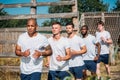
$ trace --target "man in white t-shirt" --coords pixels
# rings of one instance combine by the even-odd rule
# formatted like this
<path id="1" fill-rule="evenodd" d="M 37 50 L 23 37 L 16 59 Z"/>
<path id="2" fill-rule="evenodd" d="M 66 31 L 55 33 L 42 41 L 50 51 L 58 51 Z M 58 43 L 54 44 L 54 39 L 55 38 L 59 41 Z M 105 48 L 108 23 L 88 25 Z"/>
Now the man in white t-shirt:
<path id="1" fill-rule="evenodd" d="M 80 30 L 81 32 L 82 37 L 85 43 L 87 48 L 87 52 L 81 56 L 83 56 L 83 58 L 85 65 L 84 74 L 84 78 L 86 78 L 87 74 L 86 75 L 86 70 L 89 70 L 91 73 L 93 78 L 91 79 L 96 80 L 94 79 L 96 75 L 96 70 L 97 66 L 95 65 L 97 65 L 97 61 L 99 57 L 100 53 L 100 43 L 96 40 L 95 36 L 92 35 L 88 33 L 88 29 L 89 30 L 87 25 L 83 25 Z"/>
<path id="2" fill-rule="evenodd" d="M 83 69 L 84 63 L 82 58 L 82 54 L 83 54 L 87 51 L 86 48 L 85 44 L 82 38 L 78 36 L 74 33 L 74 24 L 72 23 L 67 23 L 66 26 L 66 30 L 68 35 L 67 38 L 70 45 L 71 50 L 71 54 L 72 56 L 70 60 L 69 61 L 69 65 L 70 69 L 69 69 L 72 74 L 74 75 L 75 79 L 76 80 L 81 80 L 83 76 Z"/>
<path id="3" fill-rule="evenodd" d="M 29 20 L 28 18 L 27 25 L 27 32 L 24 33 L 19 36 L 15 51 L 16 55 L 21 57 L 20 69 L 21 73 L 20 78 L 21 76 L 21 80 L 40 80 L 41 76 L 41 74 L 43 63 L 43 56 L 48 56 L 52 54 L 52 51 L 49 43 L 46 37 L 42 35 L 36 31 L 37 27 L 37 23 L 35 19 L 31 18 Z"/>
<path id="4" fill-rule="evenodd" d="M 109 44 L 112 44 L 112 40 L 109 32 L 104 29 L 104 22 L 103 21 L 99 21 L 97 24 L 98 28 L 97 26 L 98 30 L 98 32 L 96 32 L 96 37 L 99 42 L 101 46 L 101 50 L 97 65 L 97 71 L 98 79 L 100 79 L 100 62 L 103 62 L 105 65 L 106 70 L 109 77 L 110 77 L 110 73 L 109 60 Z"/>
<path id="5" fill-rule="evenodd" d="M 51 56 L 49 58 L 48 56 L 49 71 L 48 76 L 48 80 L 56 80 L 57 77 L 59 80 L 64 80 L 65 77 L 70 76 L 68 72 L 67 71 L 69 70 L 68 61 L 71 57 L 70 52 L 70 47 L 68 42 L 67 39 L 61 36 L 61 24 L 59 22 L 55 22 L 53 23 L 52 24 L 52 30 L 53 36 L 48 39 L 49 42 L 51 46 L 53 52 Z"/>

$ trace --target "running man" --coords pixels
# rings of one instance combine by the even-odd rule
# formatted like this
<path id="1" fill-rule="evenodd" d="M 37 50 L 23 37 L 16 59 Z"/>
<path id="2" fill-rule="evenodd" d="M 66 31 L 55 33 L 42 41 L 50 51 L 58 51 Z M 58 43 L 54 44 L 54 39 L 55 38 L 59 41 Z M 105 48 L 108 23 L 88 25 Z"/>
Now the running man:
<path id="1" fill-rule="evenodd" d="M 38 26 L 36 20 L 37 19 L 30 18 L 29 20 L 28 18 L 27 25 L 27 32 L 24 33 L 19 36 L 15 51 L 15 52 L 18 57 L 19 55 L 21 59 L 20 68 L 21 74 L 20 76 L 21 80 L 39 80 L 41 79 L 41 75 L 43 63 L 43 56 L 48 56 L 52 54 L 52 51 L 49 43 L 46 37 L 37 32 L 36 30 Z"/>
<path id="2" fill-rule="evenodd" d="M 48 80 L 56 80 L 57 77 L 59 80 L 63 80 L 66 78 L 64 77 L 70 76 L 68 72 L 67 72 L 69 69 L 69 61 L 67 61 L 71 58 L 70 51 L 70 47 L 68 42 L 67 39 L 61 36 L 61 29 L 62 31 L 61 26 L 61 24 L 59 22 L 56 22 L 52 23 L 52 30 L 53 36 L 48 39 L 49 42 L 51 46 L 53 53 L 49 58 L 48 56 L 48 64 L 46 64 L 50 66 L 49 67 Z"/>
<path id="3" fill-rule="evenodd" d="M 97 75 L 99 80 L 100 78 L 100 62 L 103 62 L 105 66 L 108 76 L 110 77 L 110 73 L 109 60 L 109 45 L 113 43 L 112 42 L 111 36 L 109 32 L 105 30 L 104 26 L 104 22 L 103 21 L 99 21 L 97 24 L 98 32 L 96 32 L 96 37 L 99 42 L 101 46 L 101 50 L 97 65 Z"/>
<path id="4" fill-rule="evenodd" d="M 80 30 L 81 32 L 82 37 L 85 43 L 87 48 L 87 52 L 84 54 L 83 55 L 83 59 L 85 63 L 85 68 L 83 72 L 84 72 L 84 78 L 86 78 L 87 77 L 86 70 L 89 70 L 91 73 L 93 78 L 95 78 L 96 75 L 97 61 L 99 57 L 100 53 L 100 45 L 98 41 L 96 40 L 95 36 L 92 35 L 88 33 L 89 30 L 87 25 L 83 25 Z"/>
<path id="5" fill-rule="evenodd" d="M 74 24 L 72 23 L 67 23 L 66 26 L 66 30 L 68 35 L 67 38 L 70 45 L 71 50 L 71 54 L 72 56 L 69 62 L 69 65 L 70 69 L 69 69 L 72 74 L 74 75 L 75 79 L 76 80 L 82 80 L 83 74 L 83 69 L 84 63 L 82 58 L 82 54 L 83 54 L 87 51 L 86 48 L 86 47 L 82 38 L 78 36 L 74 33 Z"/>

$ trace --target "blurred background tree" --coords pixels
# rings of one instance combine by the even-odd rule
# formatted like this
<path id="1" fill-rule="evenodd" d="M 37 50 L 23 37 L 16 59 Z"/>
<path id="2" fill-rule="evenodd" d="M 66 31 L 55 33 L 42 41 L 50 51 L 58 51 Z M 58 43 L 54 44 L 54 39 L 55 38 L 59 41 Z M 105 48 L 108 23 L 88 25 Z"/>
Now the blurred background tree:
<path id="1" fill-rule="evenodd" d="M 120 0 L 117 0 L 115 4 L 116 5 L 113 9 L 113 11 L 120 11 Z"/>
<path id="2" fill-rule="evenodd" d="M 78 0 L 78 11 L 80 12 L 80 16 L 82 12 L 93 12 L 104 11 L 108 11 L 108 7 L 109 5 L 108 4 L 104 4 L 102 0 Z M 71 6 L 51 6 L 50 8 L 49 6 L 49 11 L 47 12 L 52 13 L 60 13 L 71 12 L 72 11 Z M 73 20 L 71 19 L 67 19 L 59 18 L 55 19 L 57 18 L 54 19 L 53 17 L 52 19 L 44 21 L 42 24 L 42 26 L 50 26 L 52 22 L 57 21 L 59 21 L 64 27 L 67 22 L 71 22 Z M 63 1 L 65 0 L 60 0 Z"/>
<path id="3" fill-rule="evenodd" d="M 22 20 L 1 20 L 0 23 L 0 28 L 8 28 L 21 27 L 25 27 L 27 20 L 20 19 Z M 5 12 L 3 8 L 1 9 L 0 10 L 0 16 L 3 15 L 10 15 L 6 12 Z"/>

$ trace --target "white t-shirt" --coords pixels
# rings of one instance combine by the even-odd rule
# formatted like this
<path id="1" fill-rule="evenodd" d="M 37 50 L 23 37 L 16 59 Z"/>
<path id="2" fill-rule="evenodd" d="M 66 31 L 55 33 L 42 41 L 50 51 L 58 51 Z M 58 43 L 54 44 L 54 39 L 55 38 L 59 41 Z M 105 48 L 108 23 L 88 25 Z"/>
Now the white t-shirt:
<path id="1" fill-rule="evenodd" d="M 98 41 L 101 45 L 101 50 L 100 54 L 109 54 L 109 44 L 105 43 L 101 40 L 101 37 L 104 37 L 106 39 L 110 39 L 111 37 L 109 32 L 108 31 L 105 31 L 101 32 L 96 32 L 96 37 Z"/>
<path id="2" fill-rule="evenodd" d="M 72 38 L 68 38 L 68 39 L 70 46 L 71 49 L 79 51 L 80 49 L 81 51 L 81 47 L 85 46 L 85 44 L 82 38 L 76 35 L 75 34 Z M 83 58 L 82 60 L 82 55 L 75 55 L 77 56 L 72 56 L 72 57 L 69 61 L 69 67 L 75 67 L 84 65 Z"/>
<path id="3" fill-rule="evenodd" d="M 53 71 L 65 71 L 69 69 L 68 65 L 68 61 L 57 61 L 56 58 L 58 55 L 62 56 L 62 57 L 66 55 L 65 49 L 70 48 L 70 47 L 66 38 L 62 37 L 57 41 L 54 40 L 53 37 L 49 38 L 48 40 L 51 46 L 53 54 L 50 56 L 50 64 L 49 69 Z"/>
<path id="4" fill-rule="evenodd" d="M 94 36 L 89 34 L 88 35 L 88 36 L 84 38 L 83 39 L 85 43 L 87 48 L 87 52 L 86 53 L 81 56 L 83 56 L 83 60 L 94 60 L 95 55 L 96 57 L 97 51 L 96 53 L 96 48 L 95 44 L 98 42 Z"/>
<path id="5" fill-rule="evenodd" d="M 42 48 L 47 47 L 45 46 L 49 45 L 49 43 L 46 37 L 38 33 L 37 32 L 37 36 L 33 37 L 29 37 L 28 33 L 26 33 L 28 32 L 24 33 L 19 36 L 17 44 L 20 46 L 21 46 L 21 51 L 23 52 L 28 49 L 30 49 L 30 56 L 28 57 L 21 57 L 21 62 L 20 67 L 21 73 L 26 74 L 30 74 L 34 72 L 41 72 L 42 70 L 43 58 L 41 55 L 38 59 L 34 59 L 32 56 L 35 50 L 40 50 Z"/>

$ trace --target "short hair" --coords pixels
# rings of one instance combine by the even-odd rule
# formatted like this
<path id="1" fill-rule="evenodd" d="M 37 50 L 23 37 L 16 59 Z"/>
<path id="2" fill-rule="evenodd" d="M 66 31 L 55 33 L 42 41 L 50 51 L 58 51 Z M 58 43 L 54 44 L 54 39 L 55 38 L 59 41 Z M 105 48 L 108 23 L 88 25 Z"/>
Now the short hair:
<path id="1" fill-rule="evenodd" d="M 59 22 L 54 22 L 53 21 L 52 26 L 56 24 L 60 25 L 61 27 L 61 23 Z"/>
<path id="2" fill-rule="evenodd" d="M 100 20 L 100 21 L 97 22 L 97 25 L 101 25 L 104 26 L 104 22 Z"/>
<path id="3" fill-rule="evenodd" d="M 37 22 L 35 18 L 29 18 L 27 21 L 27 23 L 32 20 L 34 21 L 36 26 L 37 26 Z"/>
<path id="4" fill-rule="evenodd" d="M 65 25 L 67 26 L 68 25 L 72 25 L 72 28 L 74 28 L 74 24 L 71 22 L 70 22 Z"/>
<path id="5" fill-rule="evenodd" d="M 81 31 L 84 26 L 88 31 L 89 29 L 87 25 L 83 25 L 81 28 Z"/>

